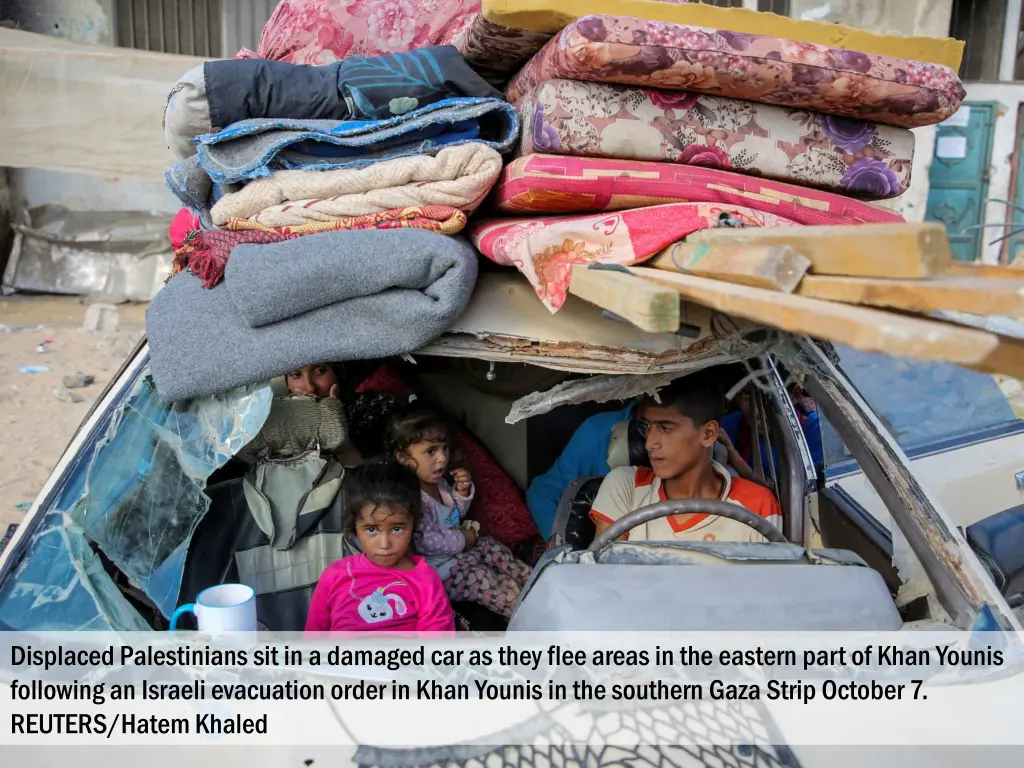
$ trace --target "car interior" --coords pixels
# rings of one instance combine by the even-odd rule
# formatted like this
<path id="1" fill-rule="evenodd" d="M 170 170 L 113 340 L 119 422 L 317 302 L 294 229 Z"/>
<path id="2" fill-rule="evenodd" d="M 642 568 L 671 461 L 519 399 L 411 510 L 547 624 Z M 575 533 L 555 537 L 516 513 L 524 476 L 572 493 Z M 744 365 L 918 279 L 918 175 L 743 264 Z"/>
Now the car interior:
<path id="1" fill-rule="evenodd" d="M 823 467 L 814 467 L 800 433 L 800 422 L 786 389 L 786 371 L 774 361 L 752 378 L 750 367 L 740 363 L 718 366 L 724 393 L 743 385 L 751 395 L 750 443 L 754 448 L 754 480 L 772 489 L 783 508 L 784 529 L 769 543 L 672 541 L 631 542 L 596 536 L 589 512 L 602 477 L 586 476 L 573 479 L 563 491 L 550 536 L 539 535 L 521 495 L 534 479 L 552 466 L 578 427 L 594 413 L 623 409 L 623 401 L 564 405 L 510 425 L 504 421 L 512 404 L 519 398 L 581 377 L 536 366 L 421 356 L 416 359 L 377 360 L 349 366 L 353 389 L 398 393 L 438 404 L 463 427 L 463 437 L 475 441 L 474 478 L 482 462 L 491 478 L 500 478 L 515 494 L 494 499 L 485 528 L 535 568 L 510 621 L 471 603 L 453 603 L 460 629 L 477 631 L 518 630 L 849 630 L 892 629 L 928 617 L 924 599 L 897 608 L 895 598 L 901 582 L 893 563 L 892 536 L 838 487 L 825 487 Z M 192 602 L 199 591 L 213 584 L 239 580 L 234 553 L 236 531 L 251 515 L 242 480 L 248 466 L 236 457 L 209 476 L 204 490 L 211 505 L 194 530 L 186 555 L 178 604 Z M 995 533 L 1007 529 L 1021 534 L 1021 510 L 1008 510 L 1005 517 L 977 524 L 966 535 L 994 575 L 1001 590 L 1020 589 L 1024 571 L 1019 555 L 996 551 Z M 613 429 L 608 466 L 647 464 L 641 425 L 623 421 Z M 157 630 L 168 624 L 155 604 L 95 546 L 105 568 L 130 603 Z M 343 533 L 339 517 L 325 528 L 340 557 L 358 551 Z M 729 516 L 731 505 L 709 500 L 699 511 Z M 276 395 L 288 392 L 283 377 L 271 383 Z M 302 615 L 285 622 L 301 627 Z"/>
<path id="2" fill-rule="evenodd" d="M 766 446 L 772 455 L 752 463 L 757 481 L 773 489 L 785 512 L 785 544 L 667 542 L 663 544 L 614 542 L 602 547 L 595 560 L 604 567 L 583 571 L 595 532 L 588 513 L 602 477 L 574 478 L 561 497 L 554 528 L 546 541 L 511 542 L 518 557 L 538 566 L 508 627 L 514 629 L 619 629 L 624 614 L 640 629 L 733 628 L 740 625 L 760 629 L 865 627 L 894 628 L 902 622 L 892 600 L 897 584 L 884 538 L 865 521 L 850 516 L 840 504 L 819 503 L 821 530 L 816 552 L 805 550 L 805 522 L 812 497 L 820 491 L 778 402 L 784 388 L 775 393 L 751 384 L 752 412 L 758 450 Z M 385 363 L 419 397 L 439 404 L 475 436 L 520 492 L 554 463 L 578 426 L 593 413 L 623 408 L 621 401 L 567 405 L 509 426 L 504 420 L 514 399 L 575 377 L 534 366 L 494 364 L 422 357 L 414 365 L 397 359 Z M 207 481 L 211 507 L 195 531 L 179 603 L 186 601 L 212 582 L 236 579 L 230 543 L 232 531 L 248 510 L 240 479 L 246 467 L 233 460 Z M 624 422 L 614 431 L 608 464 L 646 465 L 642 430 L 637 422 Z M 505 619 L 469 603 L 453 605 L 464 629 L 504 630 Z M 720 366 L 723 393 L 750 376 L 744 364 Z M 666 595 L 679 610 L 664 611 Z M 658 579 L 651 579 L 651 565 L 660 565 Z M 609 594 L 623 602 L 608 605 Z M 806 572 L 817 567 L 813 580 Z M 279 380 L 275 391 L 286 391 Z"/>

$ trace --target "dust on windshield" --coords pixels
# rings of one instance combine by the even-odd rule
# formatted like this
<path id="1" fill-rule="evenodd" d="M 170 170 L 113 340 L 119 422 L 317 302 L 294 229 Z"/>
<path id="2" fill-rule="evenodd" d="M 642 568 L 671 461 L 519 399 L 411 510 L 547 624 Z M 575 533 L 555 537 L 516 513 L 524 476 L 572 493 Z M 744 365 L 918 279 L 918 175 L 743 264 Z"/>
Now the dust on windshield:
<path id="1" fill-rule="evenodd" d="M 992 376 L 968 370 L 955 365 L 893 357 L 859 351 L 840 345 L 834 345 L 840 357 L 842 369 L 907 455 L 953 447 L 1004 427 L 1008 430 L 1024 427 L 1024 399 L 1019 386 L 1010 381 L 1002 383 Z M 833 427 L 821 416 L 824 463 L 830 468 L 851 460 L 851 456 Z"/>

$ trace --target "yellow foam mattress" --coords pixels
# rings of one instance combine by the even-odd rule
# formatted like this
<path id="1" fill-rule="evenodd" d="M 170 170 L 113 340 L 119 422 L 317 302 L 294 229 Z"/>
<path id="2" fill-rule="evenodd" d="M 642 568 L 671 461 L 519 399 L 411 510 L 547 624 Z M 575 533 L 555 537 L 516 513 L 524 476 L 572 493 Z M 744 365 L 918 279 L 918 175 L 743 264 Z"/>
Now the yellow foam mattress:
<path id="1" fill-rule="evenodd" d="M 615 15 L 714 28 L 736 32 L 765 35 L 905 59 L 941 64 L 958 71 L 965 43 L 954 39 L 880 34 L 845 26 L 816 21 L 792 19 L 774 14 L 738 8 L 723 8 L 696 2 L 678 4 L 645 0 L 482 0 L 482 15 L 489 21 L 509 28 L 544 33 L 554 33 L 583 15 Z"/>

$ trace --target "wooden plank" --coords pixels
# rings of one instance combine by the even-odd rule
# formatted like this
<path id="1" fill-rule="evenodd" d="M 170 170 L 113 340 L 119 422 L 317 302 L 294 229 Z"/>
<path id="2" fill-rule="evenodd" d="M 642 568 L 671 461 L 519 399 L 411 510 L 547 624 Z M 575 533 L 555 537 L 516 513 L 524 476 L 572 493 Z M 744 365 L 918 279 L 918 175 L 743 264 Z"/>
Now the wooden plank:
<path id="1" fill-rule="evenodd" d="M 1024 269 L 1020 266 L 993 265 L 976 262 L 953 261 L 946 269 L 945 274 L 951 276 L 1024 281 Z"/>
<path id="2" fill-rule="evenodd" d="M 915 223 L 866 224 L 860 225 L 763 228 L 719 228 L 702 230 L 688 237 L 686 243 L 706 243 L 724 241 L 762 246 L 788 245 L 811 261 L 810 273 L 863 277 L 916 278 L 945 273 L 953 260 L 944 226 L 936 222 Z"/>
<path id="3" fill-rule="evenodd" d="M 748 245 L 731 241 L 695 244 L 675 243 L 646 264 L 654 268 L 687 273 L 705 277 L 777 291 L 792 292 L 810 268 L 812 262 L 788 245 Z"/>
<path id="4" fill-rule="evenodd" d="M 602 269 L 592 269 L 586 265 L 575 265 L 573 269 L 569 287 L 570 293 L 628 320 L 642 330 L 650 332 L 677 332 L 680 322 L 680 304 L 678 292 L 651 284 L 626 273 Z"/>
<path id="5" fill-rule="evenodd" d="M 913 280 L 807 275 L 795 292 L 801 296 L 839 302 L 887 307 L 918 313 L 929 313 L 941 310 L 950 310 L 982 315 L 999 314 L 1013 317 L 1024 316 L 1024 282 L 1000 279 L 964 277 L 940 277 Z"/>
<path id="6" fill-rule="evenodd" d="M 880 310 L 771 291 L 649 268 L 633 267 L 631 272 L 650 281 L 675 288 L 684 299 L 723 312 L 786 331 L 846 345 L 860 350 L 894 356 L 945 361 L 989 373 L 999 373 L 1019 378 L 1024 374 L 1024 350 L 1014 340 L 1004 340 L 988 332 L 965 328 L 937 321 L 900 315 Z"/>

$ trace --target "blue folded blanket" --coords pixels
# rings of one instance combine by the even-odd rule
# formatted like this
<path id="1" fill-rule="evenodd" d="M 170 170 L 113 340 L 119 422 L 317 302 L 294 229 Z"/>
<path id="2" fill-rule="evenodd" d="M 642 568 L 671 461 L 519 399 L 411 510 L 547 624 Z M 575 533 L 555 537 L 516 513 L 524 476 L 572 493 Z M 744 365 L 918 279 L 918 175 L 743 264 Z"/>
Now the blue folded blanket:
<path id="1" fill-rule="evenodd" d="M 267 176 L 277 170 L 293 169 L 318 170 L 366 166 L 378 161 L 413 155 L 435 155 L 442 147 L 479 140 L 503 153 L 510 151 L 518 137 L 519 121 L 515 109 L 503 100 L 488 98 L 454 98 L 440 101 L 405 114 L 384 120 L 364 121 L 312 120 L 273 118 L 243 120 L 218 132 L 197 136 L 199 167 L 216 183 L 229 184 Z M 182 175 L 172 169 L 168 176 Z"/>

